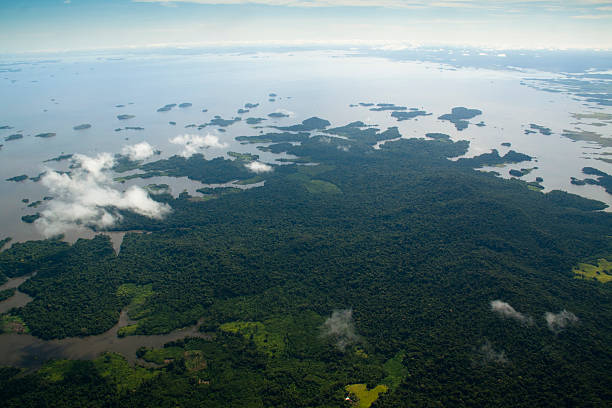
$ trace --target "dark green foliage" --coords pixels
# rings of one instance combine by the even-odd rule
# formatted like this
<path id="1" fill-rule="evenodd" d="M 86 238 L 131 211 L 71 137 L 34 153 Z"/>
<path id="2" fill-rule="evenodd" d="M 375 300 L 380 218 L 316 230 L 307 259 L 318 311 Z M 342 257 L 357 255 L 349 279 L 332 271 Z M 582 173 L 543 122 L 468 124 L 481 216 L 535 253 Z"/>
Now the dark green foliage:
<path id="1" fill-rule="evenodd" d="M 139 168 L 143 161 L 133 160 L 128 157 L 130 156 L 120 155 L 115 155 L 115 163 L 113 166 L 112 170 L 118 173 L 134 170 Z"/>
<path id="2" fill-rule="evenodd" d="M 16 140 L 21 139 L 23 138 L 23 134 L 12 134 L 4 138 L 5 141 L 12 141 Z"/>
<path id="3" fill-rule="evenodd" d="M 200 128 L 205 126 L 208 125 L 216 126 L 225 127 L 229 126 L 241 120 L 241 118 L 239 117 L 235 117 L 232 119 L 223 119 L 223 118 L 219 116 L 215 116 L 209 123 L 205 125 L 201 125 Z"/>
<path id="4" fill-rule="evenodd" d="M 604 172 L 594 168 L 590 167 L 584 167 L 582 170 L 584 174 L 598 176 L 594 184 L 604 187 L 607 193 L 612 194 L 612 176 Z M 585 179 L 586 181 L 591 179 Z"/>
<path id="5" fill-rule="evenodd" d="M 57 136 L 55 135 L 57 134 L 52 132 L 48 132 L 46 133 L 42 133 L 35 135 L 35 137 L 42 138 L 49 138 Z"/>
<path id="6" fill-rule="evenodd" d="M 70 159 L 73 157 L 73 154 L 63 154 L 56 157 L 49 159 L 48 159 L 43 162 L 48 162 L 55 161 L 57 162 Z"/>
<path id="7" fill-rule="evenodd" d="M 57 239 L 51 240 L 29 241 L 23 243 L 15 243 L 8 249 L 0 253 L 0 272 L 10 277 L 16 277 L 25 275 L 36 271 L 42 268 L 53 264 L 57 262 L 62 258 L 65 251 L 69 248 L 68 244 Z"/>
<path id="8" fill-rule="evenodd" d="M 281 133 L 270 133 L 254 136 L 239 136 L 234 139 L 241 142 L 256 143 L 264 143 L 295 142 L 299 142 L 307 140 L 309 137 L 309 133 L 303 132 L 294 133 L 288 132 Z"/>
<path id="9" fill-rule="evenodd" d="M 101 333 L 112 327 L 117 320 L 121 306 L 116 290 L 119 285 L 118 274 L 113 267 L 114 253 L 108 236 L 98 236 L 91 240 L 80 239 L 72 246 L 53 256 L 54 262 L 39 263 L 36 275 L 20 286 L 20 290 L 35 298 L 19 311 L 19 316 L 23 318 L 34 335 L 44 338 L 56 338 Z M 10 252 L 13 248 L 2 253 Z"/>
<path id="10" fill-rule="evenodd" d="M 536 130 L 540 132 L 541 134 L 546 135 L 551 135 L 552 133 L 551 129 L 546 127 L 535 124 L 531 123 L 533 124 L 530 124 L 530 129 Z"/>
<path id="11" fill-rule="evenodd" d="M 447 120 L 454 124 L 457 130 L 459 131 L 463 130 L 468 127 L 469 123 L 467 120 L 479 115 L 482 114 L 482 111 L 475 109 L 470 109 L 463 107 L 453 107 L 450 114 L 441 115 L 438 119 L 443 120 Z"/>
<path id="12" fill-rule="evenodd" d="M 142 165 L 140 169 L 144 171 L 144 175 L 138 175 L 138 177 L 147 178 L 162 175 L 177 177 L 185 176 L 191 179 L 200 181 L 207 184 L 227 182 L 238 179 L 246 179 L 252 177 L 252 173 L 247 170 L 241 161 L 237 161 L 227 160 L 220 157 L 210 160 L 206 160 L 202 154 L 195 154 L 188 158 L 179 156 L 173 156 L 167 159 L 156 161 Z"/>
<path id="13" fill-rule="evenodd" d="M 11 289 L 0 290 L 0 301 L 6 300 L 14 295 L 16 290 L 15 288 L 9 288 Z"/>
<path id="14" fill-rule="evenodd" d="M 525 161 L 531 161 L 532 157 L 525 154 L 516 152 L 511 150 L 501 157 L 496 149 L 492 149 L 491 153 L 486 153 L 470 158 L 463 158 L 458 160 L 458 163 L 461 164 L 476 168 L 476 167 L 489 166 L 500 164 L 513 163 L 517 163 Z"/>
<path id="15" fill-rule="evenodd" d="M 391 116 L 397 119 L 398 121 L 402 121 L 411 119 L 415 118 L 419 116 L 428 116 L 432 114 L 421 110 L 411 110 L 409 111 L 395 111 L 391 113 Z"/>
<path id="16" fill-rule="evenodd" d="M 41 217 L 40 213 L 38 213 L 34 214 L 21 216 L 21 220 L 26 223 L 30 223 L 30 224 L 34 222 Z"/>
<path id="17" fill-rule="evenodd" d="M 6 179 L 6 181 L 10 181 L 19 182 L 27 180 L 29 178 L 27 175 L 23 174 L 22 175 L 16 176 L 9 178 Z"/>
<path id="18" fill-rule="evenodd" d="M 300 124 L 291 126 L 283 127 L 274 127 L 280 130 L 294 132 L 298 132 L 318 130 L 322 130 L 329 126 L 330 122 L 324 119 L 316 117 L 312 117 L 305 120 Z"/>
<path id="19" fill-rule="evenodd" d="M 250 125 L 255 125 L 259 124 L 263 121 L 267 119 L 263 118 L 257 117 L 250 117 L 246 119 L 246 123 Z"/>
<path id="20" fill-rule="evenodd" d="M 293 148 L 294 145 L 288 142 L 283 142 L 285 143 L 280 143 L 272 144 L 268 146 L 257 146 L 257 149 L 262 151 L 275 153 L 276 154 L 283 152 L 285 152 Z"/>
<path id="21" fill-rule="evenodd" d="M 370 387 L 389 381 L 395 388 L 382 396 L 375 406 L 605 406 L 610 400 L 611 286 L 572 278 L 572 266 L 587 258 L 608 256 L 611 252 L 611 214 L 593 211 L 603 204 L 558 191 L 545 194 L 529 190 L 521 180 L 505 180 L 472 169 L 476 161 L 449 161 L 467 152 L 467 141 L 401 139 L 372 150 L 370 142 L 386 132 L 363 137 L 360 124 L 328 131 L 345 132 L 351 140 L 322 136 L 308 138 L 288 152 L 320 164 L 313 166 L 281 165 L 266 176 L 265 186 L 201 202 L 162 196 L 174 209 L 163 222 L 125 215 L 121 228 L 152 230 L 152 234 L 126 234 L 120 254 L 115 258 L 108 240 L 80 241 L 22 286 L 35 299 L 19 312 L 34 334 L 51 337 L 77 333 L 82 326 L 94 333 L 112 325 L 125 302 L 115 294 L 120 284 L 151 285 L 153 293 L 139 307 L 137 333 L 162 333 L 204 319 L 201 330 L 215 334 L 211 340 L 189 339 L 170 346 L 201 351 L 208 365 L 201 371 L 190 371 L 185 356 L 159 369 L 160 374 L 128 394 L 117 394 L 104 379 L 93 377 L 85 364 L 76 381 L 47 384 L 35 375 L 20 377 L 0 370 L 2 399 L 7 406 L 37 405 L 43 395 L 61 404 L 70 392 L 78 402 L 84 388 L 91 387 L 87 406 L 343 406 L 344 385 L 364 382 Z M 342 353 L 320 327 L 335 309 L 352 309 L 357 340 Z M 176 158 L 158 162 L 158 169 L 180 175 L 213 177 L 211 163 L 200 157 L 191 162 Z M 578 315 L 581 324 L 559 333 L 550 332 L 543 318 L 545 312 L 566 309 Z M 490 310 L 490 300 L 501 299 L 535 320 L 532 326 L 501 318 Z M 246 331 L 230 333 L 221 329 L 231 322 L 248 322 L 264 331 L 253 337 Z M 341 194 L 315 194 L 307 187 L 315 179 L 337 187 Z M 479 350 L 484 343 L 504 353 L 508 362 L 487 360 Z M 390 128 L 384 138 L 398 134 Z"/>

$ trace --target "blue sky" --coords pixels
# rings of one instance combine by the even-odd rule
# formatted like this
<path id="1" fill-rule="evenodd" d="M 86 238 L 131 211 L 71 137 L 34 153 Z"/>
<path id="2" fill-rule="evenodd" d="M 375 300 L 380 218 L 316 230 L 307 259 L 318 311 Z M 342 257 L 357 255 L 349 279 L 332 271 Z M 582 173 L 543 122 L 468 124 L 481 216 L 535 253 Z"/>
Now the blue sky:
<path id="1" fill-rule="evenodd" d="M 558 1 L 536 0 L 320 0 L 189 0 L 173 1 L 151 0 L 1 0 L 0 5 L 0 53 L 141 47 L 240 44 L 277 44 L 342 43 L 369 44 L 382 47 L 400 47 L 406 45 L 460 45 L 502 48 L 597 48 L 612 49 L 612 0 L 564 0 Z"/>

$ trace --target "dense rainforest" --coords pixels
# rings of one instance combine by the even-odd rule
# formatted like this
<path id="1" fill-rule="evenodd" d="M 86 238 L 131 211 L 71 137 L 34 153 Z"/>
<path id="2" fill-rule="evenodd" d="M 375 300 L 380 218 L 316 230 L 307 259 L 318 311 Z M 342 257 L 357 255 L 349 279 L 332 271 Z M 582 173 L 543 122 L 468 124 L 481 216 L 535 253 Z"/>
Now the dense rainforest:
<path id="1" fill-rule="evenodd" d="M 8 278 L 37 272 L 19 288 L 34 300 L 2 317 L 21 322 L 32 335 L 46 339 L 99 334 L 113 327 L 125 308 L 133 322 L 120 330 L 120 335 L 157 334 L 196 324 L 208 337 L 175 341 L 160 349 L 141 348 L 137 355 L 147 367 L 131 366 L 121 355 L 106 353 L 92 361 L 55 360 L 36 371 L 0 368 L 0 398 L 5 406 L 113 406 L 344 407 L 539 406 L 607 406 L 612 400 L 612 288 L 596 279 L 578 279 L 571 269 L 581 262 L 593 263 L 612 254 L 612 215 L 601 211 L 603 204 L 559 191 L 542 194 L 518 179 L 506 180 L 472 168 L 477 165 L 530 157 L 516 153 L 500 157 L 496 152 L 471 160 L 448 160 L 465 154 L 469 143 L 444 137 L 394 140 L 373 148 L 378 141 L 399 137 L 396 127 L 382 132 L 357 122 L 307 138 L 302 131 L 329 126 L 319 120 L 271 134 L 241 139 L 248 142 L 282 142 L 279 149 L 313 165 L 285 164 L 260 175 L 265 185 L 209 198 L 156 194 L 154 199 L 168 203 L 173 211 L 161 222 L 125 212 L 116 230 L 148 232 L 126 234 L 118 255 L 105 234 L 69 245 L 56 239 L 15 244 L 0 254 L 0 273 Z M 144 172 L 164 172 L 204 181 L 224 182 L 252 177 L 238 160 L 206 159 L 201 155 L 186 159 L 175 157 L 144 165 Z"/>

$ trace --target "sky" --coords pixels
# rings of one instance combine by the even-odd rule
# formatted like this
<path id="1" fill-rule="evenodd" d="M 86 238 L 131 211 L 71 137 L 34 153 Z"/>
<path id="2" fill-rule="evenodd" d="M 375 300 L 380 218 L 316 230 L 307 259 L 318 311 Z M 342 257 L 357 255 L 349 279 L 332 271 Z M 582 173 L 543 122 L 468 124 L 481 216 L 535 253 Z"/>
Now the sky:
<path id="1" fill-rule="evenodd" d="M 557 48 L 612 49 L 612 0 L 314 0 L 14 0 L 0 0 L 0 55 L 5 54 L 131 48 L 216 46 L 221 45 L 336 45 L 369 45 L 379 47 L 446 45 L 515 49 Z"/>

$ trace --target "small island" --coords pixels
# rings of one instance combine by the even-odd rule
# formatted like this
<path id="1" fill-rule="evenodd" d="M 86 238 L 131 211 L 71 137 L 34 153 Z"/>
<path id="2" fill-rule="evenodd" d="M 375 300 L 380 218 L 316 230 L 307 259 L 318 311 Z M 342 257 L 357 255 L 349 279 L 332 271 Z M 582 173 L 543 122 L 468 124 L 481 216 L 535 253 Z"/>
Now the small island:
<path id="1" fill-rule="evenodd" d="M 21 139 L 23 138 L 23 134 L 17 133 L 19 134 L 13 134 L 8 136 L 3 139 L 6 141 L 11 141 Z"/>
<path id="2" fill-rule="evenodd" d="M 259 117 L 258 117 L 250 117 L 246 119 L 246 123 L 250 125 L 255 125 L 259 124 L 263 121 L 267 119 Z"/>
<path id="3" fill-rule="evenodd" d="M 259 105 L 259 103 L 246 103 L 244 106 L 245 109 L 253 109 L 258 107 Z"/>
<path id="4" fill-rule="evenodd" d="M 192 106 L 192 103 L 184 102 L 185 103 L 181 103 L 177 106 L 180 108 L 187 108 Z"/>
<path id="5" fill-rule="evenodd" d="M 174 107 L 178 105 L 176 104 L 172 103 L 174 104 L 167 104 L 162 107 L 157 109 L 157 112 L 165 112 L 169 111 Z"/>
<path id="6" fill-rule="evenodd" d="M 379 103 L 374 107 L 369 110 L 372 111 L 404 111 L 408 110 L 408 108 L 404 106 L 398 106 L 394 104 L 386 103 Z"/>
<path id="7" fill-rule="evenodd" d="M 433 114 L 420 110 L 412 110 L 408 111 L 393 111 L 390 115 L 398 120 L 396 121 L 400 121 L 409 120 L 415 118 L 419 116 L 429 116 Z"/>
<path id="8" fill-rule="evenodd" d="M 274 112 L 269 114 L 268 113 L 268 117 L 273 118 L 282 118 L 289 117 L 290 115 L 286 113 L 282 112 Z"/>
<path id="9" fill-rule="evenodd" d="M 27 180 L 29 177 L 27 175 L 23 174 L 21 175 L 16 176 L 9 178 L 7 178 L 6 181 L 8 181 L 21 182 Z"/>
<path id="10" fill-rule="evenodd" d="M 46 132 L 48 133 L 42 133 L 35 135 L 35 137 L 42 138 L 51 138 L 56 136 L 56 133 L 50 132 Z"/>
<path id="11" fill-rule="evenodd" d="M 127 120 L 131 119 L 135 117 L 135 115 L 127 114 L 120 114 L 122 115 L 117 115 L 117 119 L 120 120 Z"/>
<path id="12" fill-rule="evenodd" d="M 73 127 L 73 130 L 83 130 L 88 129 L 92 127 L 92 125 L 87 123 L 88 124 L 81 124 Z"/>
<path id="13" fill-rule="evenodd" d="M 534 133 L 537 131 L 543 135 L 551 135 L 552 133 L 551 129 L 540 125 L 534 124 L 533 123 L 529 125 L 531 130 L 525 130 L 525 134 Z"/>
<path id="14" fill-rule="evenodd" d="M 41 217 L 40 213 L 36 213 L 36 214 L 22 216 L 21 219 L 23 222 L 28 223 L 30 224 L 35 222 L 35 221 Z"/>
<path id="15" fill-rule="evenodd" d="M 216 115 L 207 125 L 217 126 L 226 127 L 231 125 L 242 120 L 241 117 L 235 117 L 232 119 L 224 119 L 220 116 Z M 203 125 L 200 126 L 205 127 L 206 125 L 202 126 Z"/>
<path id="16" fill-rule="evenodd" d="M 445 120 L 449 121 L 454 124 L 457 130 L 461 131 L 467 128 L 469 124 L 468 119 L 471 119 L 478 115 L 482 114 L 482 111 L 475 109 L 471 109 L 463 107 L 453 107 L 450 114 L 445 114 L 438 117 L 439 120 Z"/>

